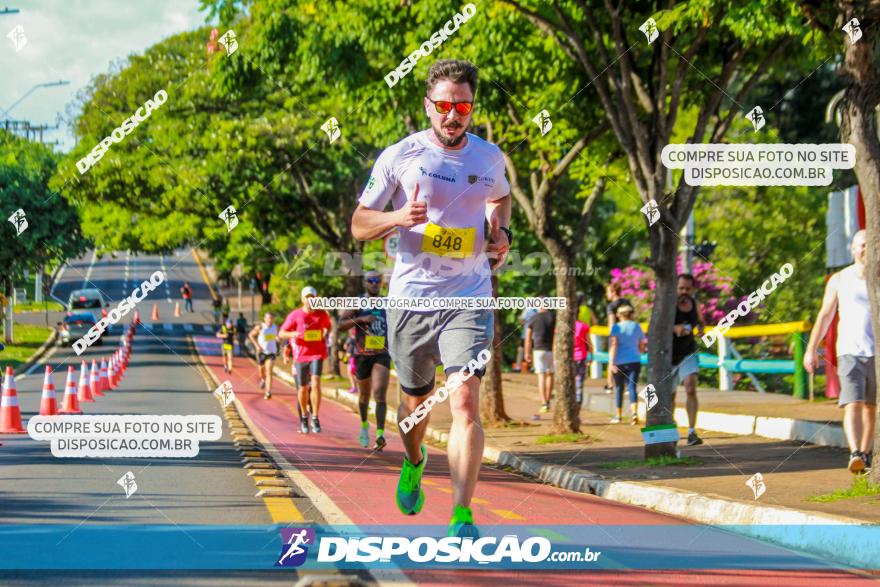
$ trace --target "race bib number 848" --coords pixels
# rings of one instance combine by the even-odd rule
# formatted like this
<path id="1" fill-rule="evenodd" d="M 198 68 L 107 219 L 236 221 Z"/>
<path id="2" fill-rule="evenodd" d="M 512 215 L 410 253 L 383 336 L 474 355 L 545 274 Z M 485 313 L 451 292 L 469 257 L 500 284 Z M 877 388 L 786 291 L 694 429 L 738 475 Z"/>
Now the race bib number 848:
<path id="1" fill-rule="evenodd" d="M 425 230 L 422 248 L 423 252 L 427 252 L 442 256 L 461 258 L 469 257 L 474 253 L 476 234 L 476 228 L 447 228 L 429 222 Z"/>

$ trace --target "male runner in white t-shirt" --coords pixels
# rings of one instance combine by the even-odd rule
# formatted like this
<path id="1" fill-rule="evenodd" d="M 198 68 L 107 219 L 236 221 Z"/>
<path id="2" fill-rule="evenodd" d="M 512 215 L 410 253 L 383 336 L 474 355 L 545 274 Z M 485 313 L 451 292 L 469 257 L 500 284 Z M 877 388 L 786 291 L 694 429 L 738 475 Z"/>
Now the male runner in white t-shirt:
<path id="1" fill-rule="evenodd" d="M 839 406 L 844 408 L 844 430 L 851 453 L 848 468 L 853 473 L 860 473 L 872 465 L 872 446 L 876 409 L 877 383 L 875 369 L 875 342 L 868 298 L 865 266 L 867 251 L 865 230 L 860 230 L 853 237 L 851 247 L 854 263 L 833 275 L 828 281 L 822 305 L 811 333 L 803 362 L 805 369 L 812 374 L 818 365 L 817 349 L 833 320 L 835 313 L 839 315 L 836 350 L 838 362 L 837 369 L 840 385 Z"/>
<path id="2" fill-rule="evenodd" d="M 509 249 L 511 202 L 502 151 L 495 146 L 466 131 L 470 123 L 477 82 L 477 68 L 466 61 L 444 60 L 435 62 L 429 70 L 423 103 L 432 128 L 412 134 L 380 153 L 352 220 L 352 235 L 359 240 L 375 240 L 396 229 L 399 233 L 399 247 L 389 287 L 389 297 L 408 298 L 455 297 L 491 297 L 490 271 L 502 265 Z M 389 347 L 404 394 L 397 415 L 400 423 L 433 393 L 435 365 L 442 364 L 447 376 L 460 371 L 484 349 L 490 350 L 493 333 L 492 310 L 417 309 L 387 311 Z M 450 535 L 477 536 L 470 507 L 480 467 L 484 441 L 479 419 L 480 370 L 468 380 L 446 383 L 453 420 L 447 449 L 453 492 L 454 507 L 449 529 Z M 424 418 L 406 433 L 400 431 L 406 454 L 396 494 L 398 508 L 403 514 L 414 515 L 421 511 L 425 497 L 420 485 L 428 453 L 422 444 L 429 417 Z M 384 211 L 390 201 L 394 210 Z M 484 223 L 491 227 L 487 236 Z"/>

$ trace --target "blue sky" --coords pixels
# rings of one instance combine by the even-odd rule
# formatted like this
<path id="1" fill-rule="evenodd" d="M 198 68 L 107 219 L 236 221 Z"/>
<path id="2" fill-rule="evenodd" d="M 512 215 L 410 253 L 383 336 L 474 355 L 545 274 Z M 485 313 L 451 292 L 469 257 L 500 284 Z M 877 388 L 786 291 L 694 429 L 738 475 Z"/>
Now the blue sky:
<path id="1" fill-rule="evenodd" d="M 198 0 L 0 0 L 0 10 L 6 7 L 20 9 L 16 14 L 0 14 L 0 114 L 36 84 L 64 79 L 71 82 L 66 86 L 38 89 L 6 115 L 0 115 L 0 119 L 28 120 L 33 124 L 55 124 L 57 114 L 67 115 L 67 106 L 94 75 L 107 71 L 111 63 L 142 51 L 166 37 L 202 26 L 207 15 L 198 11 Z M 60 140 L 57 150 L 68 151 L 73 145 L 73 138 L 63 121 L 59 131 L 51 131 L 44 137 L 48 141 Z M 7 34 L 19 24 L 28 40 L 17 53 Z"/>

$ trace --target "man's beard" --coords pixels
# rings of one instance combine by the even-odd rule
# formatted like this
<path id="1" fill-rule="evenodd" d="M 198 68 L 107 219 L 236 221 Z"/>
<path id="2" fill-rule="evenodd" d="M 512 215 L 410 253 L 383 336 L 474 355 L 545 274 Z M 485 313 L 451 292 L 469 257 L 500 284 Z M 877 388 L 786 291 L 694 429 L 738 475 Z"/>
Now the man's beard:
<path id="1" fill-rule="evenodd" d="M 464 132 L 459 136 L 452 138 L 446 137 L 442 132 L 442 125 L 439 133 L 437 127 L 433 128 L 434 135 L 440 143 L 447 147 L 456 147 L 464 140 L 466 133 Z M 452 125 L 446 125 L 446 127 L 457 128 L 461 128 L 462 125 L 458 124 L 454 124 Z"/>

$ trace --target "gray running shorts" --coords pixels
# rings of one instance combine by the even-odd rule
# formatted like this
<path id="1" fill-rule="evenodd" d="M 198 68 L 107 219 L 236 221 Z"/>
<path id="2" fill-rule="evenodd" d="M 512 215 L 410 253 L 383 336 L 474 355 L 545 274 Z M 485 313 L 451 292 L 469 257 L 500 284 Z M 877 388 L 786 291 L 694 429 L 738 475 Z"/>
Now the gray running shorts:
<path id="1" fill-rule="evenodd" d="M 401 387 L 405 393 L 415 396 L 423 396 L 433 391 L 436 366 L 442 364 L 447 375 L 466 367 L 471 360 L 476 360 L 480 350 L 491 350 L 491 344 L 494 333 L 494 316 L 491 310 L 463 310 L 448 309 L 419 312 L 395 309 L 387 309 L 388 336 L 388 346 Z M 480 369 L 474 374 L 481 378 L 484 370 Z"/>
<path id="2" fill-rule="evenodd" d="M 864 402 L 870 405 L 876 405 L 877 385 L 874 357 L 862 357 L 850 355 L 838 355 L 837 372 L 840 383 L 840 392 L 838 404 L 841 407 L 852 402 Z"/>

